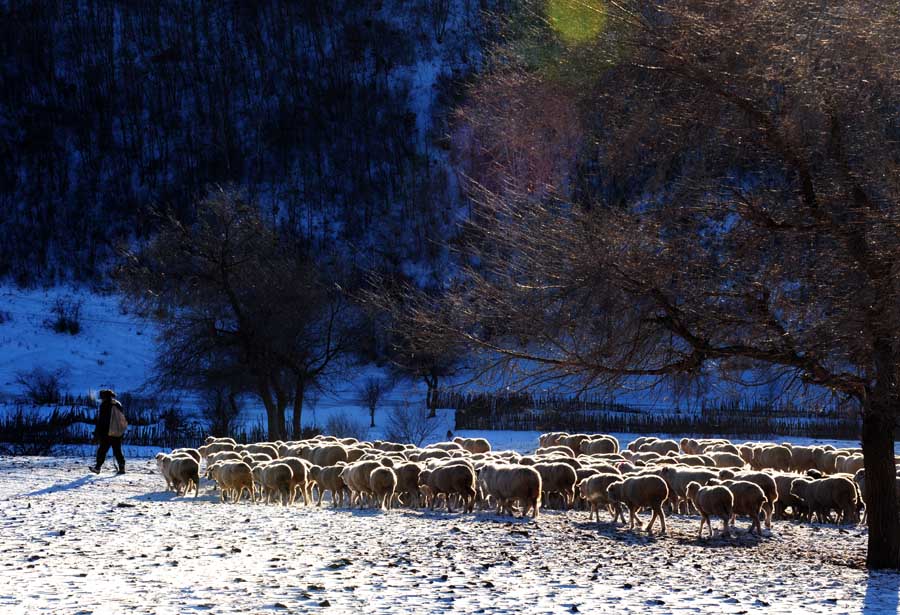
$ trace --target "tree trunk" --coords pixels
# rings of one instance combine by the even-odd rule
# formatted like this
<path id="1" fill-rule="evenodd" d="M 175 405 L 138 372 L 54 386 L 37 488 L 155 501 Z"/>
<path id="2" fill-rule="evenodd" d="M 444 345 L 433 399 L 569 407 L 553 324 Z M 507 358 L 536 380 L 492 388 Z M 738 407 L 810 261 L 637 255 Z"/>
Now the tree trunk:
<path id="1" fill-rule="evenodd" d="M 375 413 L 376 409 L 375 406 L 370 406 L 370 428 L 375 427 Z"/>
<path id="2" fill-rule="evenodd" d="M 300 439 L 300 435 L 302 431 L 302 414 L 305 391 L 305 382 L 303 378 L 298 378 L 296 382 L 295 394 L 293 402 L 292 425 L 292 439 Z"/>
<path id="3" fill-rule="evenodd" d="M 428 418 L 436 418 L 437 400 L 437 390 L 438 380 L 437 376 L 425 376 L 425 381 L 427 386 L 426 401 L 426 405 L 429 411 Z"/>
<path id="4" fill-rule="evenodd" d="M 273 399 L 272 390 L 266 377 L 262 376 L 258 378 L 258 393 L 266 409 L 267 419 L 268 439 L 271 441 L 284 439 L 284 406 L 279 399 Z M 279 398 L 276 394 L 274 397 Z"/>
<path id="5" fill-rule="evenodd" d="M 862 431 L 862 447 L 864 452 L 865 474 L 865 495 L 868 524 L 867 566 L 871 569 L 895 569 L 900 567 L 900 520 L 898 516 L 894 454 L 894 409 L 890 396 L 876 395 L 870 402 L 864 413 Z"/>

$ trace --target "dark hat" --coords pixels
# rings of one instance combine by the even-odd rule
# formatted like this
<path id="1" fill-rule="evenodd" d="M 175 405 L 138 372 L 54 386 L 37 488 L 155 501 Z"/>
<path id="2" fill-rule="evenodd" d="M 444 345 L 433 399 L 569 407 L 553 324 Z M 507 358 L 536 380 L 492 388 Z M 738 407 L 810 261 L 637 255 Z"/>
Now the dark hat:
<path id="1" fill-rule="evenodd" d="M 109 389 L 101 389 L 98 394 L 101 399 L 108 398 L 115 398 L 116 396 L 115 392 L 113 390 Z"/>

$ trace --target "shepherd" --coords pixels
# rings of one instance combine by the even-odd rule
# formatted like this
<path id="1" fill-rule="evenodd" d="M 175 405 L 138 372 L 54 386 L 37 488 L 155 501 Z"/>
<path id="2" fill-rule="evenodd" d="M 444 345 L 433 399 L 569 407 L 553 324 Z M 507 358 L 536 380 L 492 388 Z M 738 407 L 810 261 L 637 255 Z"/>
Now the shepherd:
<path id="1" fill-rule="evenodd" d="M 99 396 L 101 400 L 97 417 L 94 437 L 98 444 L 96 455 L 96 464 L 88 467 L 92 473 L 99 474 L 108 452 L 111 446 L 118 465 L 117 475 L 125 474 L 125 460 L 122 450 L 122 442 L 127 424 L 120 402 L 116 399 L 114 391 L 107 389 L 99 390 Z"/>

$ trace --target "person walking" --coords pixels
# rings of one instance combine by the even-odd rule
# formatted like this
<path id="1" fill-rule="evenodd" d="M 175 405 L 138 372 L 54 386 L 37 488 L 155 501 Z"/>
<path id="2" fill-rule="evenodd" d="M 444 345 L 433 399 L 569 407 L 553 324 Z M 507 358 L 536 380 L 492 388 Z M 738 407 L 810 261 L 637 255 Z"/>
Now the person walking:
<path id="1" fill-rule="evenodd" d="M 125 460 L 122 450 L 122 442 L 126 423 L 120 402 L 116 399 L 114 391 L 107 389 L 99 390 L 99 396 L 101 400 L 97 417 L 94 437 L 98 444 L 96 455 L 96 464 L 88 469 L 98 475 L 111 447 L 118 466 L 117 474 L 125 474 Z"/>

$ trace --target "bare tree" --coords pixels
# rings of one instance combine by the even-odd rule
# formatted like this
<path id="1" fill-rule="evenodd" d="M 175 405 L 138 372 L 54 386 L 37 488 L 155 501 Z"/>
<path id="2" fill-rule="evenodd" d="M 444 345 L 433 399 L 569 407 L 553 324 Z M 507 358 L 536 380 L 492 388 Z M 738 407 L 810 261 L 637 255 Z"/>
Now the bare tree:
<path id="1" fill-rule="evenodd" d="M 413 304 L 405 304 L 408 297 L 403 285 L 395 282 L 388 283 L 384 278 L 375 277 L 371 281 L 370 288 L 362 294 L 361 301 L 376 312 L 375 320 L 388 334 L 387 350 L 386 354 L 388 366 L 395 378 L 416 380 L 426 383 L 426 406 L 429 418 L 435 418 L 441 382 L 463 370 L 466 349 L 459 339 L 451 335 L 443 334 L 424 319 L 416 317 L 419 312 L 435 313 L 442 309 L 439 297 L 434 291 L 417 293 Z"/>
<path id="2" fill-rule="evenodd" d="M 159 320 L 162 341 L 157 362 L 158 382 L 198 387 L 225 382 L 256 393 L 266 408 L 270 439 L 286 438 L 286 407 L 293 407 L 293 431 L 299 434 L 305 388 L 329 376 L 351 347 L 353 318 L 347 302 L 323 273 L 324 268 L 294 238 L 280 234 L 263 220 L 258 205 L 247 200 L 239 191 L 216 189 L 198 206 L 199 218 L 193 225 L 185 225 L 172 216 L 165 217 L 158 235 L 138 251 L 127 253 L 117 276 L 126 295 L 144 312 Z"/>
<path id="3" fill-rule="evenodd" d="M 369 411 L 370 417 L 370 427 L 375 427 L 375 414 L 385 395 L 390 389 L 389 385 L 384 379 L 376 377 L 367 377 L 357 391 L 360 400 Z"/>
<path id="4" fill-rule="evenodd" d="M 439 422 L 432 420 L 428 409 L 405 401 L 398 404 L 389 411 L 385 431 L 385 438 L 390 441 L 397 442 L 408 442 L 420 447 L 427 440 L 436 435 L 440 426 Z"/>
<path id="5" fill-rule="evenodd" d="M 516 73 L 570 95 L 582 141 L 567 166 L 530 162 L 528 167 L 553 169 L 552 184 L 533 189 L 521 181 L 520 160 L 512 168 L 486 149 L 491 134 L 467 142 L 491 161 L 492 189 L 479 190 L 468 254 L 476 264 L 439 312 L 412 291 L 408 303 L 419 330 L 439 340 L 452 334 L 480 349 L 491 362 L 515 364 L 532 378 L 576 379 L 585 385 L 613 387 L 627 380 L 643 383 L 709 374 L 753 384 L 758 373 L 856 402 L 861 412 L 869 527 L 867 564 L 874 569 L 900 566 L 900 526 L 895 493 L 894 434 L 900 402 L 900 301 L 897 264 L 900 260 L 900 184 L 896 167 L 900 93 L 895 57 L 900 47 L 900 15 L 894 6 L 812 0 L 643 2 L 626 0 L 606 5 L 608 27 L 583 46 L 558 46 L 549 57 L 558 65 L 585 69 L 566 73 L 516 53 L 528 45 L 509 45 L 481 88 L 462 120 L 502 106 L 503 83 Z M 542 117 L 519 116 L 515 121 L 547 125 Z"/>

